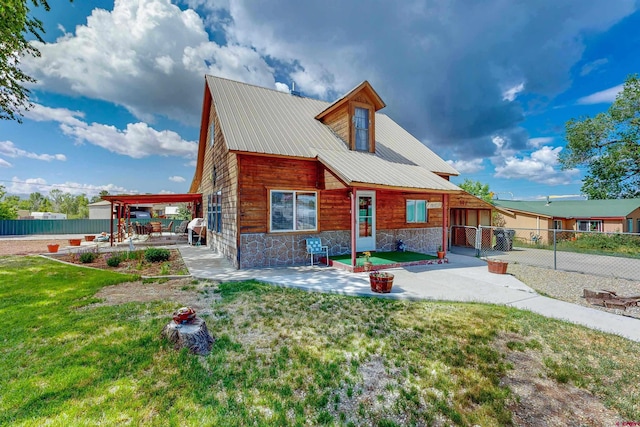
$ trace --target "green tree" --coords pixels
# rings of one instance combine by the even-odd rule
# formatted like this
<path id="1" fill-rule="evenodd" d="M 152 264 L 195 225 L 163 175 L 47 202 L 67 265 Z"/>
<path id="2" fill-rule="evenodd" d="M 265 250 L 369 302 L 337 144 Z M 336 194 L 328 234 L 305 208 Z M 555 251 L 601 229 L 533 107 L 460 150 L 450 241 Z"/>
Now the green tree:
<path id="1" fill-rule="evenodd" d="M 6 193 L 4 185 L 0 185 L 0 219 L 17 219 L 17 211 L 16 207 L 14 203 L 11 199 L 7 200 L 5 198 Z"/>
<path id="2" fill-rule="evenodd" d="M 109 192 L 106 190 L 101 190 L 98 195 L 94 196 L 90 199 L 90 203 L 95 203 L 100 201 L 103 199 L 100 197 L 104 196 L 109 195 Z"/>
<path id="3" fill-rule="evenodd" d="M 40 210 L 44 207 L 45 204 L 46 199 L 47 200 L 45 196 L 38 192 L 34 192 L 29 195 L 29 207 L 28 209 L 33 212 L 33 211 L 40 212 L 44 210 Z"/>
<path id="4" fill-rule="evenodd" d="M 566 148 L 561 152 L 559 160 L 564 169 L 579 167 L 587 168 L 581 191 L 593 199 L 624 198 L 640 197 L 640 81 L 637 74 L 628 76 L 622 90 L 608 110 L 593 117 L 584 117 L 579 120 L 571 119 L 566 124 Z"/>
<path id="5" fill-rule="evenodd" d="M 62 208 L 63 198 L 63 194 L 64 194 L 61 190 L 57 189 L 52 189 L 54 190 L 51 190 L 48 197 L 51 203 L 52 211 L 55 212 L 61 212 Z"/>
<path id="6" fill-rule="evenodd" d="M 490 191 L 488 184 L 483 184 L 479 181 L 473 181 L 467 178 L 459 186 L 459 187 L 471 194 L 489 203 L 493 204 L 492 199 L 492 194 Z"/>

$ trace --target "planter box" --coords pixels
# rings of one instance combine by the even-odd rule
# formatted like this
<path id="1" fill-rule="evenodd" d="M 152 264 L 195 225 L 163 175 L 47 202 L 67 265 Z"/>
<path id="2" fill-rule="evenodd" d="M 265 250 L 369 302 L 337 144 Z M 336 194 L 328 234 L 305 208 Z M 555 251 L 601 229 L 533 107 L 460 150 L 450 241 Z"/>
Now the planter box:
<path id="1" fill-rule="evenodd" d="M 91 242 L 94 241 L 94 240 L 96 236 L 94 235 L 88 235 L 84 236 L 84 237 L 87 242 Z"/>
<path id="2" fill-rule="evenodd" d="M 81 242 L 81 239 L 69 239 L 69 245 L 72 246 L 80 246 Z"/>
<path id="3" fill-rule="evenodd" d="M 379 293 L 390 293 L 392 288 L 393 283 L 394 275 L 389 273 L 370 273 L 370 279 L 371 291 Z"/>
<path id="4" fill-rule="evenodd" d="M 488 270 L 490 273 L 499 274 L 506 274 L 508 265 L 508 262 L 504 261 L 496 260 L 487 260 L 488 264 Z"/>
<path id="5" fill-rule="evenodd" d="M 47 246 L 48 250 L 50 253 L 54 253 L 58 252 L 59 245 L 57 244 L 48 244 Z"/>

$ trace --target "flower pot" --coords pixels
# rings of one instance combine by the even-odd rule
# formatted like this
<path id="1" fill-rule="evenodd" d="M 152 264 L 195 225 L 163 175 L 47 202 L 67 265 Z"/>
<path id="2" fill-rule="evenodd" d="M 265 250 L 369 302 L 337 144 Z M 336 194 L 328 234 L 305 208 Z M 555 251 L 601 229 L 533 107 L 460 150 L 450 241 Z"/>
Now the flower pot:
<path id="1" fill-rule="evenodd" d="M 59 244 L 47 244 L 48 252 L 53 253 L 54 253 L 58 252 L 59 246 Z"/>
<path id="2" fill-rule="evenodd" d="M 81 239 L 69 239 L 69 245 L 72 246 L 80 246 L 81 242 Z"/>
<path id="3" fill-rule="evenodd" d="M 437 251 L 437 255 L 438 259 L 444 259 L 445 255 L 445 251 Z"/>
<path id="4" fill-rule="evenodd" d="M 508 265 L 508 262 L 504 261 L 496 260 L 487 260 L 488 264 L 488 269 L 490 273 L 499 274 L 506 274 Z"/>
<path id="5" fill-rule="evenodd" d="M 394 275 L 390 273 L 382 273 L 376 272 L 374 273 L 370 273 L 370 284 L 372 292 L 381 293 L 390 293 L 392 288 L 393 283 Z"/>
<path id="6" fill-rule="evenodd" d="M 94 241 L 94 240 L 96 236 L 94 235 L 88 235 L 84 236 L 85 241 L 90 242 Z"/>

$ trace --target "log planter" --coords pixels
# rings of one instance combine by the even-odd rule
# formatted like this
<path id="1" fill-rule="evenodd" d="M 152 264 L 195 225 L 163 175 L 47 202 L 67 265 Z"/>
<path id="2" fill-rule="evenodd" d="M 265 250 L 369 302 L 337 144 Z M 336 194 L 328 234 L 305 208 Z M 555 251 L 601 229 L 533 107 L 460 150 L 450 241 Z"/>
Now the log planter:
<path id="1" fill-rule="evenodd" d="M 508 265 L 508 261 L 496 260 L 489 259 L 487 260 L 488 266 L 488 270 L 490 273 L 499 274 L 506 274 Z"/>
<path id="2" fill-rule="evenodd" d="M 394 275 L 390 273 L 380 272 L 374 272 L 369 274 L 370 280 L 370 284 L 372 292 L 381 293 L 390 293 L 392 288 L 393 283 Z"/>
<path id="3" fill-rule="evenodd" d="M 47 246 L 49 254 L 50 253 L 54 253 L 58 252 L 59 246 L 59 244 L 48 244 Z"/>
<path id="4" fill-rule="evenodd" d="M 211 350 L 214 339 L 210 334 L 203 319 L 196 317 L 185 323 L 177 323 L 173 320 L 164 327 L 161 332 L 161 336 L 173 344 L 175 350 L 186 348 L 191 352 L 200 355 L 207 355 Z"/>

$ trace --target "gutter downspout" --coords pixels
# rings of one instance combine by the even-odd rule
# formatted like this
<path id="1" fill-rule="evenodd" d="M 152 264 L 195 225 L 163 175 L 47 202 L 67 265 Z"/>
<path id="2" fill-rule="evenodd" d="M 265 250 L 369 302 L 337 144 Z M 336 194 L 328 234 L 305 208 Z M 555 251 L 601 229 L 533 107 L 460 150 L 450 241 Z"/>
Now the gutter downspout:
<path id="1" fill-rule="evenodd" d="M 354 267 L 356 266 L 356 199 L 355 190 L 352 188 L 350 192 L 351 214 L 351 249 L 352 247 L 351 254 L 351 266 Z"/>

